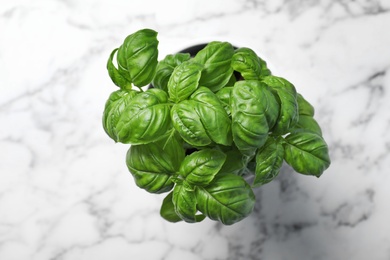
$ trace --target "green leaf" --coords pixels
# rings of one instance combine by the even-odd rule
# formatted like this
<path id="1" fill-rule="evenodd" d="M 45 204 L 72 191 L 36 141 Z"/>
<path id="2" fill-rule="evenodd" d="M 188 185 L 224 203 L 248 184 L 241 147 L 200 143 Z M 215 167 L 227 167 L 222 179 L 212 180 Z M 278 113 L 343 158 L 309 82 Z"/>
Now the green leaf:
<path id="1" fill-rule="evenodd" d="M 297 123 L 291 131 L 291 133 L 293 133 L 301 131 L 307 132 L 309 131 L 317 134 L 321 136 L 322 136 L 322 132 L 321 128 L 315 119 L 313 118 L 315 113 L 314 108 L 308 101 L 304 99 L 302 95 L 298 93 L 297 96 L 298 107 L 299 113 L 299 119 Z"/>
<path id="2" fill-rule="evenodd" d="M 158 45 L 157 34 L 154 30 L 148 29 L 142 29 L 126 37 L 123 44 L 119 47 L 117 55 L 118 67 L 119 71 L 127 80 L 131 81 L 135 86 L 140 87 L 144 86 L 150 83 L 154 77 L 157 65 L 158 51 L 157 47 Z"/>
<path id="3" fill-rule="evenodd" d="M 199 86 L 199 82 L 203 66 L 200 64 L 188 61 L 184 62 L 175 68 L 168 82 L 168 91 L 171 102 L 177 103 L 188 98 Z"/>
<path id="4" fill-rule="evenodd" d="M 322 131 L 319 125 L 315 119 L 311 116 L 307 115 L 301 115 L 299 116 L 299 120 L 298 122 L 291 131 L 291 133 L 302 131 L 308 132 L 309 131 L 317 134 L 321 136 L 322 136 Z"/>
<path id="5" fill-rule="evenodd" d="M 277 135 L 282 135 L 287 133 L 297 122 L 299 118 L 299 115 L 297 99 L 297 93 L 294 86 L 289 82 L 283 78 L 274 76 L 268 76 L 263 78 L 263 82 L 267 84 L 273 90 L 274 90 L 280 102 L 280 111 L 279 116 L 275 125 L 272 130 L 273 133 Z"/>
<path id="6" fill-rule="evenodd" d="M 225 110 L 228 115 L 232 115 L 231 114 L 230 102 L 231 94 L 233 87 L 225 87 L 221 89 L 216 93 L 216 94 L 218 98 L 223 106 Z"/>
<path id="7" fill-rule="evenodd" d="M 283 162 L 284 154 L 284 149 L 280 138 L 276 139 L 270 136 L 267 141 L 263 147 L 259 149 L 256 155 L 256 163 L 255 178 L 253 184 L 254 187 L 262 185 L 268 183 L 274 179 L 278 175 Z"/>
<path id="8" fill-rule="evenodd" d="M 107 69 L 110 77 L 115 85 L 116 85 L 122 89 L 130 89 L 132 88 L 131 81 L 127 80 L 124 76 L 122 76 L 114 65 L 112 61 L 114 56 L 118 49 L 119 48 L 115 48 L 111 53 L 107 62 Z"/>
<path id="9" fill-rule="evenodd" d="M 299 109 L 299 114 L 302 115 L 307 115 L 313 117 L 315 113 L 314 107 L 305 99 L 304 98 L 301 94 L 298 93 L 297 96 L 297 101 Z"/>
<path id="10" fill-rule="evenodd" d="M 156 142 L 140 145 L 132 145 L 127 153 L 126 160 L 127 167 L 133 176 L 137 185 L 141 188 L 153 193 L 162 193 L 171 190 L 174 184 L 171 177 L 178 171 L 181 164 L 184 159 L 184 149 L 181 141 L 176 138 L 172 138 L 167 144 L 165 139 Z"/>
<path id="11" fill-rule="evenodd" d="M 266 61 L 259 57 L 259 58 L 261 65 L 261 69 L 260 76 L 263 77 L 268 76 L 272 74 L 271 72 L 267 66 L 267 65 Z"/>
<path id="12" fill-rule="evenodd" d="M 313 175 L 319 178 L 325 169 L 326 170 L 330 165 L 330 160 L 328 152 L 328 147 L 326 143 L 322 137 L 312 132 L 297 132 L 289 135 L 285 138 L 284 146 L 285 152 L 285 156 L 284 158 L 289 165 L 293 167 L 295 171 L 307 175 Z"/>
<path id="13" fill-rule="evenodd" d="M 222 104 L 217 97 L 212 91 L 205 87 L 201 87 L 191 95 L 190 99 L 195 105 L 195 109 L 197 113 L 200 117 L 204 127 L 211 140 L 218 144 L 220 144 L 228 146 L 232 144 L 231 121 Z"/>
<path id="14" fill-rule="evenodd" d="M 159 89 L 150 89 L 145 92 L 140 93 L 132 99 L 121 116 L 116 127 L 118 134 L 118 141 L 123 143 L 138 144 L 143 144 L 155 141 L 163 137 L 171 126 L 170 121 L 170 106 L 168 102 L 168 97 L 167 93 Z"/>
<path id="15" fill-rule="evenodd" d="M 226 154 L 226 159 L 220 171 L 222 173 L 232 173 L 237 175 L 241 175 L 243 171 L 244 171 L 246 167 L 248 162 L 250 161 L 251 157 L 244 155 L 234 146 L 228 148 L 230 148 L 231 149 L 223 152 Z"/>
<path id="16" fill-rule="evenodd" d="M 205 187 L 196 187 L 196 196 L 198 204 L 198 210 L 211 219 L 219 221 L 226 225 L 231 225 L 247 217 L 252 211 L 254 207 L 255 199 L 254 193 L 248 184 L 242 177 L 232 174 L 226 174 L 222 175 L 217 175 L 213 182 L 209 185 Z"/>
<path id="17" fill-rule="evenodd" d="M 120 117 L 132 99 L 136 96 L 138 92 L 131 90 L 119 90 L 112 93 L 111 94 L 106 102 L 102 120 L 104 130 L 110 138 L 117 142 L 118 138 L 116 126 Z"/>
<path id="18" fill-rule="evenodd" d="M 183 220 L 177 215 L 177 214 L 174 207 L 173 200 L 172 202 L 173 196 L 173 192 L 170 192 L 164 199 L 162 205 L 160 209 L 160 215 L 166 220 L 170 222 L 175 223 Z"/>
<path id="19" fill-rule="evenodd" d="M 172 73 L 177 66 L 190 59 L 190 54 L 186 53 L 178 53 L 173 55 L 171 54 L 166 56 L 163 60 L 159 61 L 157 66 L 156 73 L 152 82 L 153 86 L 157 88 L 161 89 L 165 91 L 168 91 L 168 83 L 170 76 L 171 78 Z"/>
<path id="20" fill-rule="evenodd" d="M 237 82 L 236 75 L 233 73 L 230 78 L 229 80 L 224 87 L 228 87 L 235 86 L 233 85 Z"/>
<path id="21" fill-rule="evenodd" d="M 166 220 L 173 223 L 176 223 L 183 220 L 176 212 L 174 203 L 173 202 L 173 191 L 172 191 L 164 198 L 160 211 L 160 215 Z M 191 221 L 192 223 L 195 217 L 195 222 L 200 222 L 204 220 L 206 216 L 202 214 L 197 214 L 199 215 L 191 216 Z M 181 200 L 177 205 L 182 205 L 180 202 L 182 202 Z"/>
<path id="22" fill-rule="evenodd" d="M 173 106 L 171 112 L 172 122 L 174 127 L 185 141 L 191 145 L 196 147 L 209 145 L 213 142 L 224 145 L 230 145 L 232 141 L 231 130 L 231 121 L 220 102 L 215 94 L 211 92 L 208 88 L 201 87 L 190 96 L 189 100 L 185 100 Z"/>
<path id="23" fill-rule="evenodd" d="M 217 150 L 209 149 L 205 149 L 200 151 L 195 152 L 187 156 L 186 157 L 181 165 L 179 172 L 185 179 L 189 184 L 199 186 L 204 186 L 209 184 L 214 178 L 221 168 L 225 161 L 226 155 L 222 152 Z"/>
<path id="24" fill-rule="evenodd" d="M 175 211 L 178 216 L 186 222 L 193 223 L 197 222 L 195 217 L 197 210 L 196 206 L 197 204 L 196 195 L 194 189 L 189 186 L 186 182 L 182 182 L 184 183 L 177 183 L 174 188 L 173 192 L 173 196 L 172 200 L 174 205 Z"/>
<path id="25" fill-rule="evenodd" d="M 193 102 L 187 100 L 186 100 L 174 105 L 171 110 L 171 116 L 173 125 L 176 130 L 186 142 L 193 146 L 206 146 L 212 143 L 212 141 L 208 135 L 202 123 L 200 116 L 195 112 Z"/>
<path id="26" fill-rule="evenodd" d="M 231 97 L 232 123 L 233 141 L 241 152 L 246 155 L 253 155 L 256 149 L 261 147 L 266 142 L 270 128 L 273 127 L 279 114 L 279 105 L 271 91 L 267 85 L 259 81 L 238 81 L 235 85 L 232 92 Z"/>
<path id="27" fill-rule="evenodd" d="M 240 73 L 245 80 L 259 80 L 261 75 L 261 60 L 253 50 L 249 48 L 240 48 L 236 50 L 234 56 L 233 54 L 232 61 L 231 66 L 232 66 L 234 70 L 240 72 Z"/>
<path id="28" fill-rule="evenodd" d="M 209 43 L 206 47 L 197 53 L 193 60 L 193 61 L 204 65 L 204 69 L 201 76 L 200 83 L 199 81 L 200 86 L 204 86 L 210 88 L 214 92 L 216 92 L 227 84 L 233 73 L 233 70 L 231 66 L 231 60 L 234 53 L 234 48 L 230 43 L 226 42 L 219 42 L 215 41 Z"/>

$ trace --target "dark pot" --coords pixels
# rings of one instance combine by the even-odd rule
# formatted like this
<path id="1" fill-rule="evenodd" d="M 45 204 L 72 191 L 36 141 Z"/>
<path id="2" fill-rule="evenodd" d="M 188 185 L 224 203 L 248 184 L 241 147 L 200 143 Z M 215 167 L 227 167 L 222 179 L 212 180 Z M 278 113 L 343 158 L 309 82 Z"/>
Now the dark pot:
<path id="1" fill-rule="evenodd" d="M 189 53 L 192 57 L 194 56 L 208 44 L 206 43 L 201 43 L 203 44 L 199 44 L 191 46 L 180 51 L 177 53 Z"/>

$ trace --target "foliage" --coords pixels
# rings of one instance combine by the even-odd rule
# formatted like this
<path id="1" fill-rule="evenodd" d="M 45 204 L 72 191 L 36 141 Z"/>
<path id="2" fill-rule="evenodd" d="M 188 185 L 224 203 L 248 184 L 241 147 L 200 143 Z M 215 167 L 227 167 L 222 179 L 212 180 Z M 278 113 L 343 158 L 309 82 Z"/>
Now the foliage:
<path id="1" fill-rule="evenodd" d="M 276 178 L 284 161 L 298 173 L 319 177 L 330 165 L 327 145 L 322 136 L 321 128 L 315 119 L 313 106 L 298 93 L 292 83 L 271 73 L 265 61 L 249 48 L 235 48 L 228 42 L 211 42 L 193 57 L 186 53 L 170 54 L 158 62 L 158 47 L 157 32 L 150 29 L 144 29 L 127 36 L 122 45 L 111 52 L 107 64 L 108 73 L 114 84 L 120 88 L 113 92 L 106 103 L 103 115 L 103 128 L 113 141 L 130 145 L 126 158 L 126 163 L 138 187 L 152 193 L 169 193 L 163 201 L 160 213 L 163 218 L 171 222 L 185 221 L 192 223 L 202 221 L 205 217 L 230 225 L 248 217 L 254 208 L 255 196 L 252 189 L 270 182 Z M 251 184 L 245 177 L 247 173 L 255 175 Z"/>

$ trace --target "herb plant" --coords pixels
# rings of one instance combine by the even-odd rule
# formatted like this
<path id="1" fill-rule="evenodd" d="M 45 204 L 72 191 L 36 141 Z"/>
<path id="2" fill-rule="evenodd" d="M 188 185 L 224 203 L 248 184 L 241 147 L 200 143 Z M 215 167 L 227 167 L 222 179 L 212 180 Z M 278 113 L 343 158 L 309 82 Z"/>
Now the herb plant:
<path id="1" fill-rule="evenodd" d="M 247 217 L 254 209 L 255 197 L 252 189 L 270 182 L 277 176 L 284 161 L 299 173 L 319 177 L 330 164 L 327 145 L 322 136 L 321 129 L 315 119 L 313 106 L 298 93 L 292 83 L 281 77 L 272 75 L 265 61 L 249 48 L 235 48 L 228 42 L 212 41 L 192 58 L 188 52 L 169 55 L 158 62 L 158 47 L 157 32 L 150 29 L 142 29 L 128 36 L 120 47 L 113 50 L 106 64 L 111 81 L 120 88 L 110 95 L 104 109 L 103 126 L 108 136 L 116 142 L 131 144 L 126 157 L 126 164 L 134 179 L 137 186 L 151 193 L 168 193 L 163 201 L 160 212 L 162 217 L 171 222 L 185 221 L 192 223 L 202 221 L 205 217 L 230 225 Z"/>

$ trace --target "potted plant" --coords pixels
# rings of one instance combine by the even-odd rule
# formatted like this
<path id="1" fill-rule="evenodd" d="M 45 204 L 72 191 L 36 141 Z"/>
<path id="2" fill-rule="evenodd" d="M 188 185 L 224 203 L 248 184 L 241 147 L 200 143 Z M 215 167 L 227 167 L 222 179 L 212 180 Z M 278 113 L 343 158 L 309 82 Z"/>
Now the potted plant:
<path id="1" fill-rule="evenodd" d="M 281 77 L 272 74 L 265 61 L 249 48 L 235 48 L 228 42 L 210 42 L 192 57 L 190 53 L 179 53 L 168 55 L 158 62 L 158 47 L 157 32 L 150 29 L 142 29 L 128 36 L 120 47 L 113 50 L 106 64 L 111 81 L 120 88 L 110 95 L 105 105 L 103 116 L 103 126 L 108 136 L 116 142 L 131 144 L 126 156 L 126 163 L 138 187 L 152 193 L 167 193 L 161 207 L 161 216 L 171 222 L 184 221 L 192 223 L 201 221 L 206 217 L 230 226 L 251 214 L 255 203 L 255 197 L 252 189 L 270 182 L 277 176 L 284 160 L 298 173 L 319 177 L 330 165 L 327 145 L 322 136 L 321 129 L 315 119 L 313 106 L 298 93 L 292 83 Z M 254 176 L 250 182 L 246 176 Z M 154 88 L 147 88 L 150 83 Z"/>

